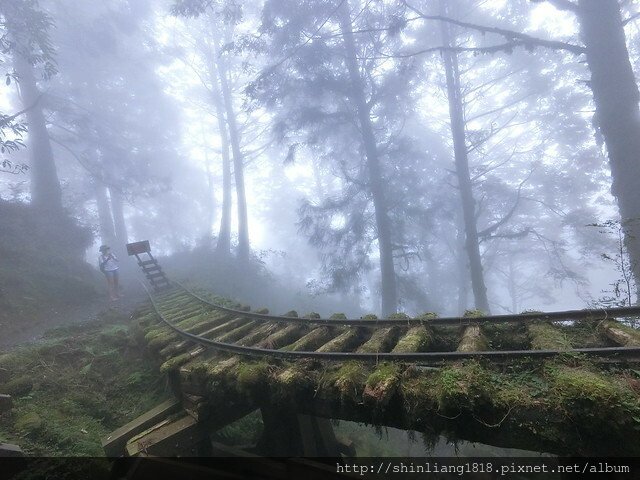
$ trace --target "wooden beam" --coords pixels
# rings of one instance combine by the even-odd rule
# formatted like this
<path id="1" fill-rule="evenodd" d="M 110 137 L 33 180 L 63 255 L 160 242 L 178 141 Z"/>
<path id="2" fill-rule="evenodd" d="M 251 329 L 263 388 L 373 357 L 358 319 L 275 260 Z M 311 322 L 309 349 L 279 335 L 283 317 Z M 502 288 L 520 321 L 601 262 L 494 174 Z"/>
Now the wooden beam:
<path id="1" fill-rule="evenodd" d="M 0 457 L 23 457 L 24 455 L 21 449 L 18 445 L 4 443 L 0 443 Z"/>
<path id="2" fill-rule="evenodd" d="M 126 444 L 132 437 L 144 431 L 164 419 L 171 414 L 177 412 L 180 407 L 180 402 L 176 399 L 170 399 L 161 404 L 111 433 L 103 440 L 102 445 L 105 452 L 106 456 L 111 457 L 123 456 Z"/>
<path id="3" fill-rule="evenodd" d="M 199 445 L 206 439 L 200 424 L 191 416 L 186 414 L 174 420 L 166 420 L 160 423 L 128 441 L 126 445 L 126 451 L 129 456 L 163 456 L 167 457 L 180 456 L 198 456 Z"/>

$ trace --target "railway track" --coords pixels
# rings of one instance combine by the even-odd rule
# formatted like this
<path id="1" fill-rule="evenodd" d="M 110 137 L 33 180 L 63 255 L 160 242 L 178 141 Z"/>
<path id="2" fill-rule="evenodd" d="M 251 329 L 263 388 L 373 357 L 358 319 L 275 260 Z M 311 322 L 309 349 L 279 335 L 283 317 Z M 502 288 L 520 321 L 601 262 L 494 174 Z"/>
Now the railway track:
<path id="1" fill-rule="evenodd" d="M 504 362 L 524 358 L 540 359 L 566 355 L 582 355 L 614 362 L 640 361 L 640 333 L 629 330 L 614 319 L 619 318 L 640 316 L 640 307 L 579 310 L 545 313 L 527 313 L 516 315 L 496 315 L 480 317 L 357 319 L 349 319 L 336 316 L 329 318 L 303 318 L 246 311 L 225 307 L 209 300 L 178 283 L 174 283 L 172 289 L 161 294 L 153 294 L 147 289 L 153 311 L 164 324 L 185 341 L 176 352 L 187 350 L 190 342 L 197 343 L 201 348 L 246 356 L 293 360 L 308 359 L 332 361 L 356 361 L 374 363 L 385 361 L 397 361 L 421 365 L 468 359 L 485 359 Z M 601 341 L 601 345 L 576 348 L 565 343 L 558 348 L 545 348 L 523 345 L 519 349 L 509 348 L 490 349 L 484 331 L 491 328 L 526 329 L 528 336 L 535 335 L 533 326 L 543 324 L 553 327 L 551 322 L 569 322 L 589 326 Z M 433 350 L 434 332 L 437 328 L 457 331 L 458 342 L 449 340 L 449 350 L 441 345 Z M 199 315 L 206 317 L 203 321 L 186 326 L 182 324 Z M 555 343 L 553 338 L 546 342 Z"/>
<path id="2" fill-rule="evenodd" d="M 638 413 L 640 409 L 640 332 L 615 319 L 640 316 L 640 307 L 510 315 L 437 318 L 429 313 L 414 319 L 398 313 L 385 320 L 368 315 L 360 319 L 348 319 L 338 313 L 327 319 L 311 313 L 300 319 L 294 311 L 284 315 L 270 315 L 266 310 L 248 311 L 248 307 L 229 308 L 224 298 L 204 296 L 174 282 L 170 291 L 149 293 L 150 303 L 133 314 L 132 331 L 160 364 L 177 398 L 172 405 L 181 410 L 169 415 L 164 404 L 110 436 L 104 448 L 119 455 L 124 449 L 128 455 L 194 455 L 196 444 L 206 439 L 206 432 L 216 431 L 260 408 L 264 427 L 263 454 L 273 456 L 303 455 L 306 448 L 326 454 L 331 424 L 328 420 L 313 426 L 310 419 L 337 419 L 423 432 L 431 439 L 442 435 L 500 446 L 568 455 L 639 455 Z"/>

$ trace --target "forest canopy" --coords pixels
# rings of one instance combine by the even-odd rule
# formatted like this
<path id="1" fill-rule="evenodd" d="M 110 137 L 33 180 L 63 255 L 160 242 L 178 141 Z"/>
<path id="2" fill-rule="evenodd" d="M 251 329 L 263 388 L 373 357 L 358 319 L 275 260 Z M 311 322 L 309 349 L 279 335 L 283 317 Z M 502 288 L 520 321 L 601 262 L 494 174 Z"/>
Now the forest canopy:
<path id="1" fill-rule="evenodd" d="M 629 0 L 166 0 L 0 0 L 0 229 L 7 232 L 0 267 L 0 285 L 15 284 L 6 258 L 28 257 L 49 247 L 71 262 L 94 262 L 99 244 L 112 245 L 122 256 L 127 242 L 148 239 L 177 275 L 209 281 L 219 293 L 276 308 L 321 308 L 348 312 L 460 314 L 471 308 L 494 313 L 636 304 L 640 295 L 640 119 L 638 83 L 640 72 L 640 6 Z M 14 232 L 42 233 L 55 224 L 51 243 L 22 242 Z"/>

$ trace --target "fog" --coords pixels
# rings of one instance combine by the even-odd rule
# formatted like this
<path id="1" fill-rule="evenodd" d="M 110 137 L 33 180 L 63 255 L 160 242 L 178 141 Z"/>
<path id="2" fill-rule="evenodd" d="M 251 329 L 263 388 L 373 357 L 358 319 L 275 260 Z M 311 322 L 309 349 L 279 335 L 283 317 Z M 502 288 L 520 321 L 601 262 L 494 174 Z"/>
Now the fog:
<path id="1" fill-rule="evenodd" d="M 293 309 L 306 312 L 388 315 L 392 313 L 458 315 L 471 308 L 493 313 L 635 304 L 640 271 L 640 241 L 636 237 L 640 198 L 633 180 L 638 174 L 640 130 L 637 82 L 640 66 L 638 5 L 620 1 L 618 14 L 624 36 L 611 40 L 589 15 L 579 16 L 562 1 L 292 1 L 2 0 L 0 6 L 2 88 L 1 111 L 0 229 L 4 230 L 1 278 L 8 298 L 27 274 L 14 271 L 15 258 L 66 258 L 57 271 L 75 279 L 88 268 L 97 273 L 98 246 L 110 245 L 125 267 L 120 281 L 133 287 L 139 279 L 135 263 L 126 258 L 125 243 L 147 239 L 170 279 L 186 281 L 256 308 L 266 306 L 278 313 Z"/>

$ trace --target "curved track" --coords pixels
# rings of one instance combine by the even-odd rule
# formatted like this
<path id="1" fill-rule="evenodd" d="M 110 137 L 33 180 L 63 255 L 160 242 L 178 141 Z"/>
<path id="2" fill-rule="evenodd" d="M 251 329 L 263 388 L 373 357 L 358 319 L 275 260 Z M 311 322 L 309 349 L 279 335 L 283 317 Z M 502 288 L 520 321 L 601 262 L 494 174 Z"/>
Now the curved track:
<path id="1" fill-rule="evenodd" d="M 341 361 L 354 360 L 368 362 L 378 362 L 387 360 L 421 364 L 430 364 L 456 360 L 478 358 L 501 361 L 522 358 L 547 358 L 561 355 L 580 354 L 595 357 L 603 357 L 611 361 L 627 361 L 640 359 L 640 347 L 615 347 L 581 348 L 558 350 L 507 350 L 423 352 L 376 352 L 346 351 L 301 351 L 241 345 L 236 343 L 227 343 L 188 332 L 175 325 L 175 320 L 170 320 L 162 305 L 167 298 L 174 300 L 178 295 L 183 301 L 185 311 L 187 306 L 205 305 L 209 309 L 226 313 L 236 318 L 243 318 L 255 323 L 296 325 L 302 327 L 335 327 L 373 331 L 398 327 L 405 330 L 417 326 L 465 326 L 494 324 L 580 320 L 599 321 L 640 315 L 640 307 L 631 307 L 607 309 L 575 310 L 562 312 L 540 313 L 528 313 L 516 315 L 496 315 L 481 317 L 457 317 L 426 319 L 379 319 L 375 320 L 304 318 L 280 316 L 238 310 L 218 305 L 191 291 L 182 285 L 174 282 L 172 290 L 156 297 L 147 290 L 153 309 L 160 319 L 170 328 L 185 339 L 206 347 L 229 353 L 252 356 L 277 358 L 291 360 L 307 359 Z M 299 338 L 310 332 L 308 328 Z"/>

